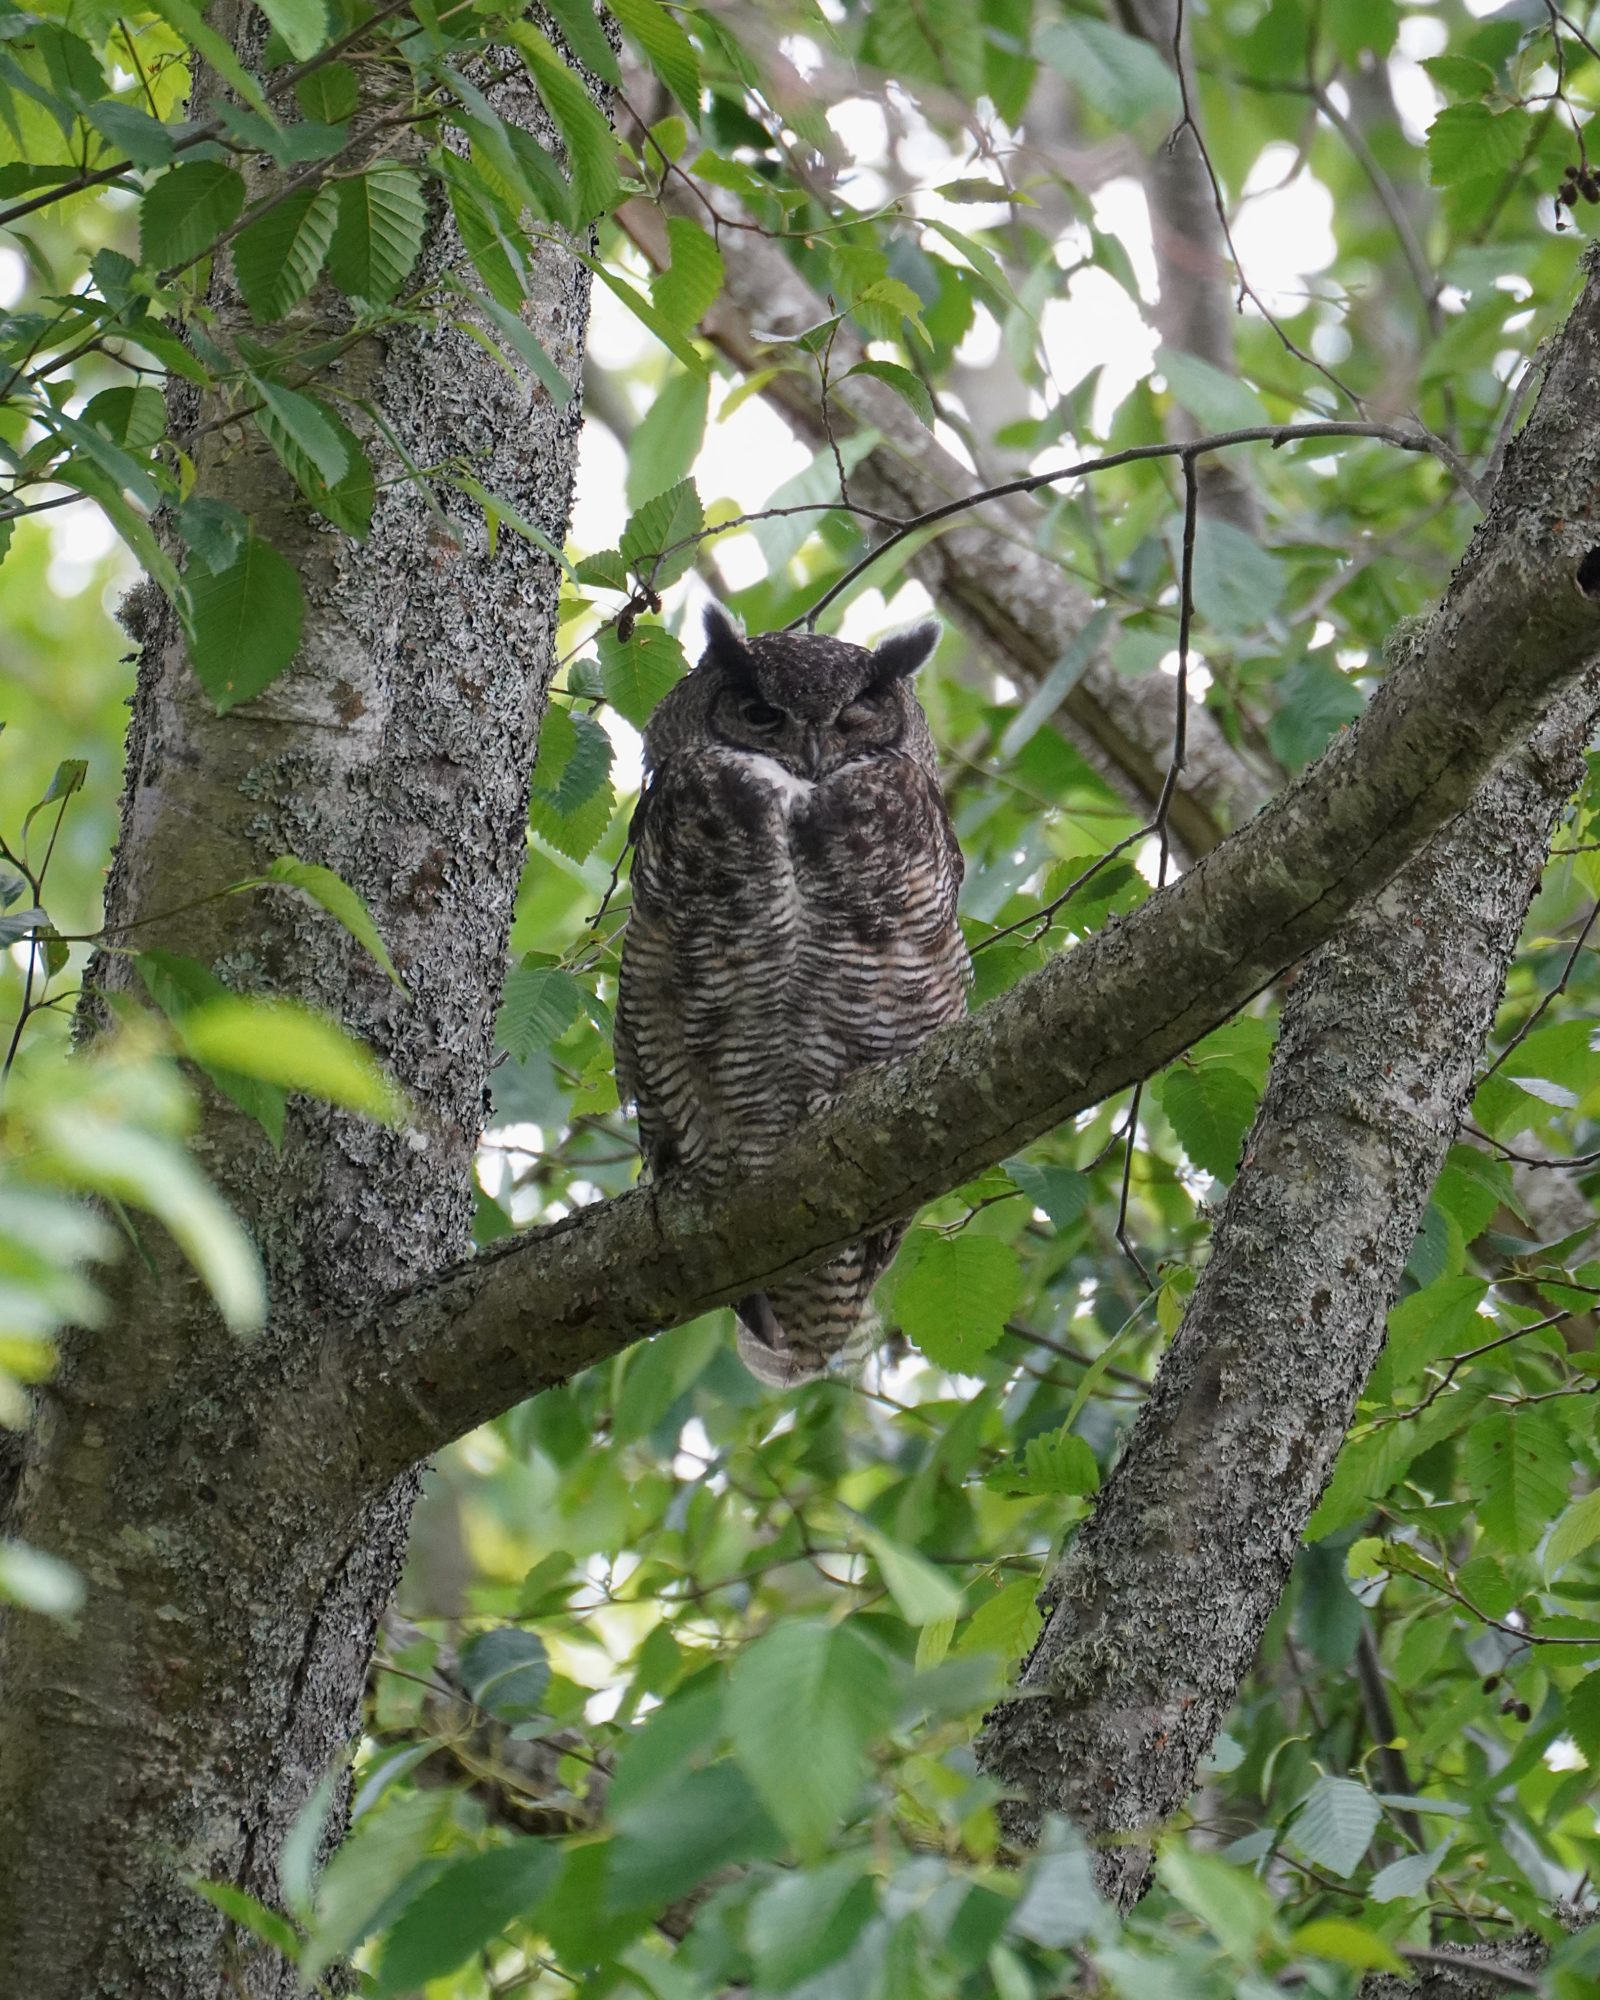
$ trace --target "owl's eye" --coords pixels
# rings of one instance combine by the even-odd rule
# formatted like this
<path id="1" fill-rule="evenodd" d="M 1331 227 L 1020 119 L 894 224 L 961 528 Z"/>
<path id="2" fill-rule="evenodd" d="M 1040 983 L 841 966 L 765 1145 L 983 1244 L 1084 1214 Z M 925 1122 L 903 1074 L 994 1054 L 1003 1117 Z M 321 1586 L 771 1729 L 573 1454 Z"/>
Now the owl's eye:
<path id="1" fill-rule="evenodd" d="M 848 731 L 865 727 L 876 718 L 877 710 L 873 704 L 864 700 L 859 700 L 848 705 L 839 713 L 837 720 L 840 727 Z"/>
<path id="2" fill-rule="evenodd" d="M 758 701 L 744 703 L 741 712 L 745 721 L 758 729 L 771 730 L 780 726 L 785 718 L 782 710 Z"/>

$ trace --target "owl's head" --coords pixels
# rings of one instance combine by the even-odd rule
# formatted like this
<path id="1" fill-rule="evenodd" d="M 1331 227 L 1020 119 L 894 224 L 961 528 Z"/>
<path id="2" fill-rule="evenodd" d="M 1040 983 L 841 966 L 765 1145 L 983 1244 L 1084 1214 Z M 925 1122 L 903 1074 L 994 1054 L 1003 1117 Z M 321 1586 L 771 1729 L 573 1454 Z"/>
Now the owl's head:
<path id="1" fill-rule="evenodd" d="M 817 781 L 850 764 L 896 752 L 931 766 L 933 754 L 926 721 L 909 682 L 937 645 L 939 625 L 929 620 L 868 650 L 828 636 L 783 632 L 745 639 L 721 610 L 711 606 L 706 615 L 707 646 L 696 672 L 675 693 L 692 701 L 710 740 L 770 757 L 798 777 Z M 652 721 L 650 750 L 657 758 L 667 747 Z"/>

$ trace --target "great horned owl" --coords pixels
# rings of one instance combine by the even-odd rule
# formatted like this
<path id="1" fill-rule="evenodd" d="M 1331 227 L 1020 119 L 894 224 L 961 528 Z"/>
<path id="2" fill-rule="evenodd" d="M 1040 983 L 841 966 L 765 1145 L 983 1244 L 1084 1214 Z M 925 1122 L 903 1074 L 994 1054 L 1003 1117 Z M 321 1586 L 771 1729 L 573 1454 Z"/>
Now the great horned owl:
<path id="1" fill-rule="evenodd" d="M 909 679 L 935 648 L 939 627 L 926 622 L 869 650 L 825 636 L 780 633 L 744 640 L 720 611 L 709 611 L 703 659 L 662 701 L 644 733 L 646 782 L 633 831 L 632 910 L 625 936 L 616 1022 L 619 1089 L 636 1102 L 648 1171 L 655 1176 L 686 1174 L 711 1189 L 762 1168 L 804 1118 L 827 1106 L 853 1071 L 900 1055 L 964 1011 L 969 962 L 955 916 L 963 863 L 939 785 L 934 743 Z M 759 1380 L 781 1387 L 823 1374 L 831 1359 L 870 1342 L 869 1296 L 905 1234 L 900 1222 L 847 1247 L 820 1266 L 739 1301 L 739 1353 Z"/>

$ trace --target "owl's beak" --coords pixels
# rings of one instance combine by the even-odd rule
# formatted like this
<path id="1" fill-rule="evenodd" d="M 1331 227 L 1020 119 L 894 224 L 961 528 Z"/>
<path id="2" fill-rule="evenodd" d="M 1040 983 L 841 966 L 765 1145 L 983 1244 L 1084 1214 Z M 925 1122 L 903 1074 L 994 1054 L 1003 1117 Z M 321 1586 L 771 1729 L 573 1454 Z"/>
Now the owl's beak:
<path id="1" fill-rule="evenodd" d="M 802 768 L 805 775 L 814 780 L 822 776 L 823 754 L 820 725 L 813 724 L 806 727 L 803 738 L 802 759 Z"/>

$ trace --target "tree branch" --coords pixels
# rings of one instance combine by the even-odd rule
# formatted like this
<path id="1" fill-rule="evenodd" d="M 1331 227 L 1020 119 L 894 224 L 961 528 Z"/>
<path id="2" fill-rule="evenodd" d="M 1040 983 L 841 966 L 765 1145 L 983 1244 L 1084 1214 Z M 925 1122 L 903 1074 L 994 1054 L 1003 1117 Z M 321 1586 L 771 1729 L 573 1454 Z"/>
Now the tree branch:
<path id="1" fill-rule="evenodd" d="M 1600 365 L 1600 281 L 1593 274 L 1557 345 L 1536 409 L 1443 604 L 1356 724 L 1245 829 L 1123 923 L 1109 927 L 900 1063 L 856 1078 L 835 1108 L 798 1132 L 768 1175 L 715 1196 L 669 1181 L 637 1190 L 493 1249 L 347 1327 L 322 1356 L 348 1406 L 364 1477 L 376 1483 L 479 1422 L 649 1332 L 734 1298 L 945 1191 L 1078 1111 L 1159 1068 L 1315 945 L 1463 807 L 1507 746 L 1521 741 L 1600 649 L 1600 553 L 1581 523 L 1600 465 L 1590 386 Z M 303 1369 L 290 1369 L 290 1396 L 304 1394 Z"/>

